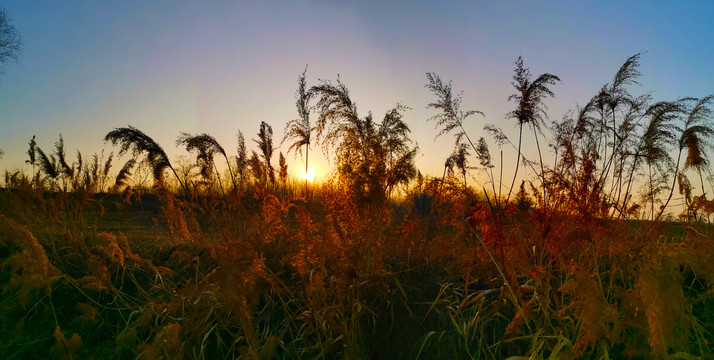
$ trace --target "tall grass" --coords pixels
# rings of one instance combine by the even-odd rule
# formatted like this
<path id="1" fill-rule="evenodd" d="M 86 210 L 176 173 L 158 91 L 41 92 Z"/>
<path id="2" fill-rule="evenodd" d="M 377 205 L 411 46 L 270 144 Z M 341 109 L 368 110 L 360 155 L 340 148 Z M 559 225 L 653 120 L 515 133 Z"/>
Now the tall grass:
<path id="1" fill-rule="evenodd" d="M 4 358 L 140 358 L 145 359 L 330 358 L 468 358 L 697 358 L 712 353 L 714 248 L 708 216 L 713 208 L 703 189 L 708 163 L 711 97 L 660 102 L 629 93 L 638 76 L 639 54 L 629 58 L 612 79 L 584 106 L 548 126 L 543 100 L 558 77 L 546 73 L 532 83 L 521 58 L 515 65 L 516 110 L 509 115 L 522 127 L 530 124 L 536 137 L 548 139 L 553 165 L 546 164 L 547 156 L 528 157 L 495 124 L 487 127 L 499 147 L 511 146 L 523 164 L 525 179 L 517 188 L 502 181 L 504 170 L 493 165 L 485 136 L 473 143 L 462 125 L 474 112 L 460 112 L 461 95 L 453 96 L 451 86 L 430 73 L 428 87 L 436 96 L 437 126 L 456 133 L 455 151 L 448 156 L 442 177 L 421 176 L 414 167 L 415 148 L 402 117 L 407 108 L 399 104 L 378 124 L 370 116 L 360 117 L 344 83 L 325 81 L 309 89 L 301 75 L 297 100 L 300 118 L 288 124 L 292 149 L 309 148 L 312 132 L 339 160 L 333 179 L 316 185 L 287 177 L 286 163 L 281 156 L 279 182 L 272 174 L 272 129 L 261 123 L 251 159 L 241 132 L 235 159 L 209 135 L 181 134 L 178 144 L 197 154 L 196 163 L 170 162 L 162 147 L 142 131 L 131 127 L 112 130 L 105 138 L 135 155 L 120 169 L 112 186 L 109 176 L 113 157 L 94 156 L 89 164 L 67 158 L 61 136 L 52 154 L 43 152 L 33 137 L 28 152 L 32 173 L 6 171 L 5 187 L 0 190 L 0 355 Z M 663 221 L 677 181 L 687 205 L 678 221 Z M 490 183 L 470 188 L 464 178 L 471 172 L 484 172 Z M 702 196 L 693 196 L 695 186 L 686 175 L 698 174 Z M 219 153 L 229 167 L 222 173 L 212 158 Z M 688 149 L 684 164 L 669 156 Z M 142 172 L 155 179 L 153 187 L 146 187 Z M 319 115 L 314 129 L 308 120 L 311 111 Z M 474 155 L 481 167 L 467 165 Z"/>

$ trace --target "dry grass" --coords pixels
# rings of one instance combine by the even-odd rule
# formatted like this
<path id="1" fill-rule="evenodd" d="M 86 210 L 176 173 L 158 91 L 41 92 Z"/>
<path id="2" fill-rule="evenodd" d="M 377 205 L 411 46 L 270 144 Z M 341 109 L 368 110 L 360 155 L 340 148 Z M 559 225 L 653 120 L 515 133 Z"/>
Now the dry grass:
<path id="1" fill-rule="evenodd" d="M 714 240 L 708 219 L 714 207 L 704 194 L 695 197 L 685 171 L 705 172 L 710 97 L 649 104 L 649 96 L 632 96 L 626 88 L 637 78 L 638 55 L 632 57 L 586 106 L 550 128 L 555 165 L 529 159 L 495 125 L 487 128 L 499 146 L 512 146 L 529 177 L 519 188 L 501 186 L 504 172 L 495 170 L 484 138 L 475 146 L 463 131 L 462 121 L 476 112 L 461 112 L 450 85 L 430 73 L 431 89 L 439 99 L 431 107 L 444 112 L 434 117 L 444 133 L 461 131 L 440 179 L 416 175 L 413 148 L 401 113 L 408 108 L 398 104 L 379 125 L 370 116 L 360 118 L 344 83 L 325 81 L 309 90 L 300 76 L 297 100 L 300 119 L 290 124 L 294 149 L 311 144 L 310 111 L 319 111 L 317 138 L 335 146 L 339 167 L 332 181 L 314 185 L 287 179 L 284 161 L 277 181 L 271 165 L 272 131 L 265 123 L 258 134 L 260 150 L 249 159 L 242 134 L 235 160 L 209 135 L 182 135 L 181 144 L 198 153 L 197 164 L 171 164 L 162 147 L 133 127 L 112 130 L 106 138 L 137 156 L 120 170 L 114 187 L 107 182 L 113 156 L 94 156 L 92 164 L 70 163 L 60 138 L 54 154 L 41 153 L 34 139 L 30 142 L 32 173 L 8 172 L 0 192 L 0 358 L 139 358 L 143 359 L 328 358 L 450 359 L 531 358 L 707 358 L 714 340 Z M 531 95 L 530 74 L 520 58 L 516 70 L 517 110 L 510 115 L 522 125 L 531 125 L 537 142 L 544 127 L 544 101 L 558 77 L 545 73 Z M 491 182 L 490 191 L 465 186 L 470 144 Z M 678 179 L 686 207 L 679 222 L 662 220 Z M 667 153 L 688 150 L 685 170 Z M 222 175 L 212 158 L 220 153 L 229 167 Z"/>

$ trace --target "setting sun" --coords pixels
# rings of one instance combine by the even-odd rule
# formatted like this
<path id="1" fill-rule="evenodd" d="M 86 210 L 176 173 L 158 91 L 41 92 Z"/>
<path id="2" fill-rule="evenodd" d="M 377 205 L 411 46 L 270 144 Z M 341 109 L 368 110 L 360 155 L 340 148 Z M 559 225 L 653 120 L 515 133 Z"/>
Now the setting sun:
<path id="1" fill-rule="evenodd" d="M 312 183 L 314 179 L 315 175 L 314 169 L 310 168 L 307 172 L 303 173 L 303 178 L 309 182 Z"/>

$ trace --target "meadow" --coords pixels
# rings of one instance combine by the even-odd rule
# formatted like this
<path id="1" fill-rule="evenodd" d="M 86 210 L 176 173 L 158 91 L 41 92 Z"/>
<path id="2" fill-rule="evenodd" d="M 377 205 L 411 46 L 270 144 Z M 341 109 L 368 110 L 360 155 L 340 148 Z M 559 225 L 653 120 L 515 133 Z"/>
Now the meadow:
<path id="1" fill-rule="evenodd" d="M 714 341 L 714 239 L 709 221 L 714 208 L 705 191 L 714 126 L 713 96 L 654 102 L 649 94 L 635 95 L 640 54 L 630 57 L 594 97 L 556 122 L 548 118 L 545 103 L 560 81 L 554 74 L 532 75 L 520 57 L 515 64 L 508 126 L 518 126 L 519 139 L 509 139 L 497 125 L 489 125 L 478 138 L 464 131 L 463 124 L 481 112 L 461 109 L 462 95 L 435 74 L 427 73 L 426 86 L 434 96 L 430 107 L 438 135 L 454 135 L 454 151 L 444 162 L 443 176 L 423 176 L 414 164 L 418 149 L 411 141 L 400 103 L 380 120 L 359 114 L 346 85 L 338 79 L 307 86 L 305 72 L 299 76 L 295 98 L 298 117 L 286 124 L 282 141 L 309 162 L 309 149 L 326 151 L 334 161 L 333 177 L 319 184 L 289 176 L 284 153 L 275 167 L 273 129 L 260 123 L 252 151 L 239 131 L 235 156 L 208 134 L 178 133 L 176 144 L 196 159 L 188 163 L 171 162 L 160 144 L 134 126 L 109 130 L 104 138 L 118 153 L 68 156 L 61 135 L 51 151 L 44 151 L 33 136 L 29 143 L 26 170 L 6 170 L 0 198 L 0 355 L 3 359 L 48 358 L 75 359 L 337 359 L 591 359 L 708 358 Z M 516 158 L 514 169 L 502 169 L 504 149 Z M 538 148 L 522 151 L 522 137 L 533 136 Z M 489 180 L 482 184 L 467 183 L 467 175 L 476 173 Z M 674 191 L 683 204 L 673 207 Z M 501 151 L 489 151 L 489 142 Z"/>

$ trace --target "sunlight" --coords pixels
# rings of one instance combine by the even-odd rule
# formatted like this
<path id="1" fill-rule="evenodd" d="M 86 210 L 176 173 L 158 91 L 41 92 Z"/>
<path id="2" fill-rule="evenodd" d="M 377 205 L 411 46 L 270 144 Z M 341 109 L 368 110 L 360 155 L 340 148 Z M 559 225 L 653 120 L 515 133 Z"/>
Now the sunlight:
<path id="1" fill-rule="evenodd" d="M 312 183 L 314 179 L 315 175 L 315 173 L 313 169 L 311 168 L 309 168 L 306 173 L 303 173 L 303 178 L 309 182 Z"/>

